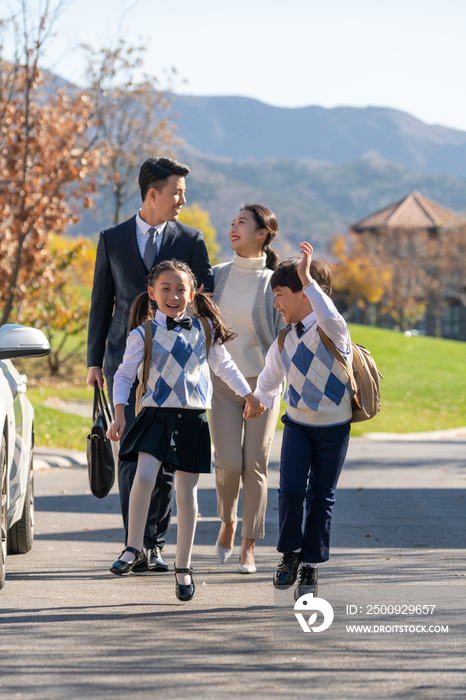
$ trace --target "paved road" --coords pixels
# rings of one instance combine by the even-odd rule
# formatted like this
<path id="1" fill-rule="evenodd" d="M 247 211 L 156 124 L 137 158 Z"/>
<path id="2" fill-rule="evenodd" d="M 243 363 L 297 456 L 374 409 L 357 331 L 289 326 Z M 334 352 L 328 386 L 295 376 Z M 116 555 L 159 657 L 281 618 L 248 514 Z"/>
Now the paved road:
<path id="1" fill-rule="evenodd" d="M 277 559 L 275 545 L 277 532 L 278 434 L 270 470 L 266 539 L 257 549 L 258 574 L 249 577 L 237 574 L 235 558 L 222 566 L 212 551 L 218 529 L 213 476 L 203 476 L 199 496 L 200 514 L 193 559 L 197 592 L 193 602 L 184 605 L 174 598 L 174 573 L 134 575 L 120 580 L 107 573 L 107 568 L 123 547 L 117 491 L 100 501 L 90 496 L 81 455 L 72 453 L 60 457 L 73 467 L 42 468 L 36 472 L 36 540 L 30 554 L 8 558 L 7 584 L 0 594 L 2 612 L 0 644 L 0 699 L 46 700 L 110 698 L 244 698 L 319 698 L 326 699 L 442 698 L 463 699 L 466 695 L 465 643 L 466 637 L 466 548 L 465 537 L 466 473 L 466 441 L 461 437 L 422 441 L 385 441 L 353 440 L 341 480 L 335 509 L 332 560 L 321 567 L 319 596 L 333 605 L 334 623 L 323 633 L 303 633 L 294 615 L 291 593 L 274 593 L 270 576 Z M 173 564 L 177 521 L 174 517 L 166 547 L 167 560 Z M 53 455 L 43 450 L 36 466 L 53 465 Z M 428 614 L 409 614 L 409 605 L 429 605 Z M 347 625 L 372 625 L 372 631 L 348 631 Z M 391 608 L 370 608 L 377 604 L 400 606 L 400 615 Z"/>

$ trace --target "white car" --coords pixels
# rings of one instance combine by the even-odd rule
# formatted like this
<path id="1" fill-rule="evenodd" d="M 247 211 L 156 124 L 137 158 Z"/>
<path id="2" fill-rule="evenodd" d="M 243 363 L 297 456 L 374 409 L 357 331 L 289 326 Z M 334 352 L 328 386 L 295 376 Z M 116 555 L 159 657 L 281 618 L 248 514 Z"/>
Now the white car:
<path id="1" fill-rule="evenodd" d="M 43 356 L 50 352 L 50 346 L 44 334 L 40 330 L 19 325 L 5 324 L 0 329 L 0 426 L 1 430 L 0 457 L 1 504 L 0 511 L 1 548 L 0 555 L 0 589 L 5 584 L 6 553 L 17 554 L 28 552 L 32 547 L 34 532 L 34 489 L 33 476 L 34 410 L 26 396 L 26 377 L 19 374 L 10 359 Z"/>

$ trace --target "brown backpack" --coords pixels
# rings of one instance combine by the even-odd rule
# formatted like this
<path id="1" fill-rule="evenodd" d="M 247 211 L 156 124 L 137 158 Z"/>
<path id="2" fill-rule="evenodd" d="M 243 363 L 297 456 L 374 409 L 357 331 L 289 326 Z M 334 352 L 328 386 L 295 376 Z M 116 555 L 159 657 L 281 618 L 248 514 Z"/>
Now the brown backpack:
<path id="1" fill-rule="evenodd" d="M 381 408 L 380 397 L 380 384 L 379 377 L 384 378 L 378 370 L 376 364 L 370 353 L 365 347 L 352 342 L 353 358 L 352 366 L 338 350 L 321 328 L 319 326 L 318 331 L 322 341 L 329 351 L 348 375 L 353 393 L 352 404 L 353 417 L 351 422 L 360 422 L 368 420 L 378 414 Z M 290 325 L 281 330 L 278 337 L 278 345 L 282 354 L 285 337 Z"/>
<path id="2" fill-rule="evenodd" d="M 136 390 L 136 394 L 135 415 L 137 416 L 142 409 L 141 402 L 147 390 L 147 383 L 149 374 L 150 358 L 152 342 L 152 321 L 150 319 L 144 323 L 144 348 L 143 371 L 143 375 L 142 382 L 139 383 Z M 206 338 L 206 358 L 208 358 L 210 349 L 212 336 L 211 332 L 211 328 L 206 318 L 202 317 L 198 317 L 203 327 Z"/>

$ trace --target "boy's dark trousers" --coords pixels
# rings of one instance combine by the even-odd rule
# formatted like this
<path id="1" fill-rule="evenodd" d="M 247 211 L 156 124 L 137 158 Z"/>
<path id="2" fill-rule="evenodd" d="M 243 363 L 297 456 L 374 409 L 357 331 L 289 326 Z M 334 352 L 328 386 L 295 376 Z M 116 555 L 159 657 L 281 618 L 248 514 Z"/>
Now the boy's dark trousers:
<path id="1" fill-rule="evenodd" d="M 316 427 L 298 424 L 285 415 L 282 420 L 285 425 L 281 453 L 279 495 L 279 537 L 277 547 L 278 552 L 289 552 L 301 549 L 302 561 L 309 563 L 320 563 L 329 560 L 329 549 L 331 522 L 336 487 L 344 462 L 349 444 L 350 422 L 341 425 Z M 304 533 L 302 527 L 304 502 L 305 506 Z"/>
<path id="2" fill-rule="evenodd" d="M 152 549 L 156 546 L 163 548 L 170 523 L 173 501 L 175 476 L 173 471 L 162 466 L 159 470 L 155 486 L 152 494 L 147 521 L 144 534 L 144 546 L 148 549 Z M 125 545 L 127 540 L 128 528 L 128 514 L 130 493 L 138 463 L 119 460 L 118 465 L 118 475 L 120 502 L 125 534 Z M 136 381 L 132 387 L 125 411 L 126 426 L 122 437 L 124 437 L 134 421 L 135 417 L 136 389 L 138 382 Z M 106 375 L 107 390 L 112 409 L 114 412 L 113 399 L 113 375 Z"/>

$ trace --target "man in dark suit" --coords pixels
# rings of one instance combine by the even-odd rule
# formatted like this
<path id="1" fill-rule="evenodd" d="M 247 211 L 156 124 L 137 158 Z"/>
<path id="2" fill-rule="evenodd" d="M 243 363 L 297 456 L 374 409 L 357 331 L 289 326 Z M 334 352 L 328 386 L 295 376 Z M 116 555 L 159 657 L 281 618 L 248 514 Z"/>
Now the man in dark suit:
<path id="1" fill-rule="evenodd" d="M 194 272 L 199 285 L 203 284 L 206 291 L 213 290 L 213 277 L 202 232 L 176 221 L 185 202 L 185 178 L 190 172 L 188 167 L 168 158 L 160 157 L 147 159 L 140 168 L 139 183 L 143 204 L 138 213 L 129 220 L 110 229 L 101 232 L 97 249 L 88 333 L 88 384 L 93 386 L 96 380 L 102 389 L 104 371 L 109 397 L 113 409 L 113 379 L 125 351 L 130 308 L 134 299 L 147 288 L 147 275 L 152 267 L 163 260 L 175 258 L 188 264 Z M 137 567 L 158 571 L 167 571 L 168 567 L 161 554 L 170 520 L 174 487 L 174 473 L 169 469 L 161 468 L 153 491 L 144 540 L 145 560 Z M 118 471 L 121 508 L 125 530 L 127 534 L 129 496 L 136 469 L 136 463 L 120 461 Z M 136 380 L 125 409 L 126 433 L 135 418 Z"/>

